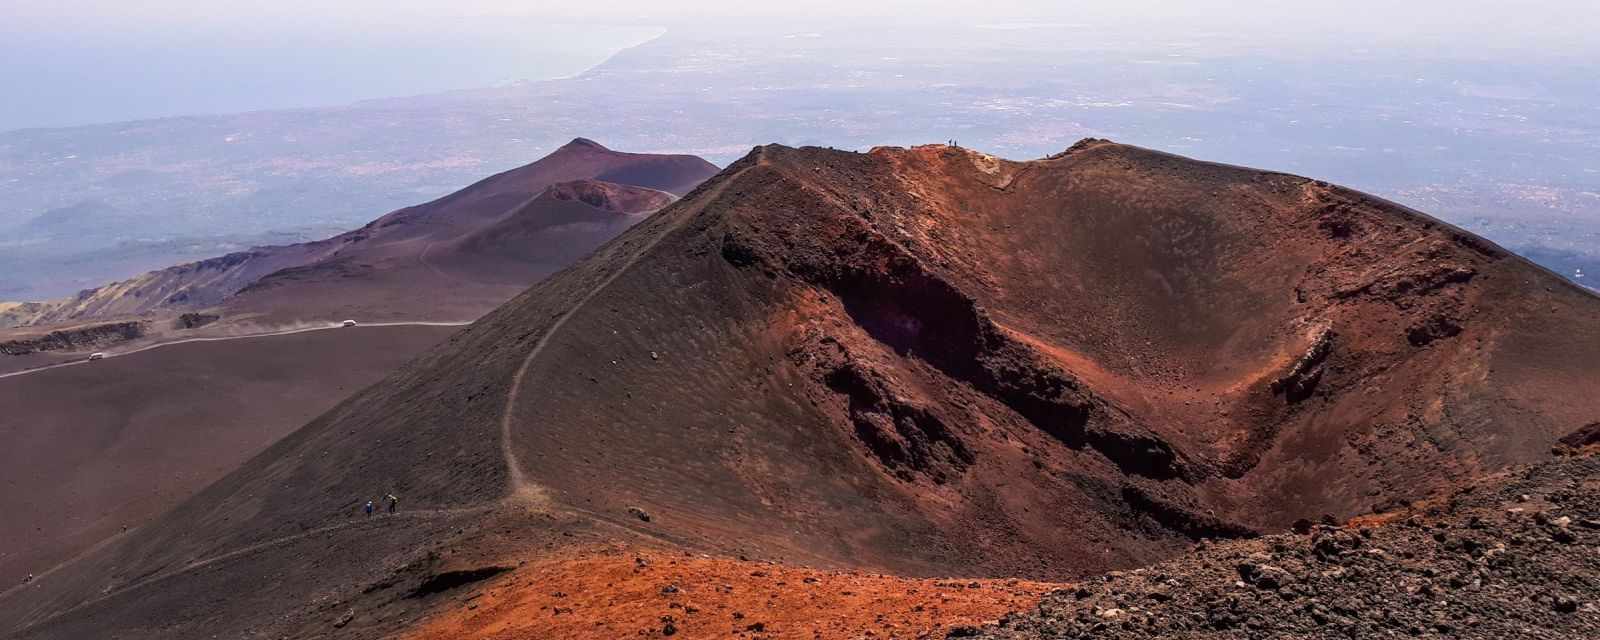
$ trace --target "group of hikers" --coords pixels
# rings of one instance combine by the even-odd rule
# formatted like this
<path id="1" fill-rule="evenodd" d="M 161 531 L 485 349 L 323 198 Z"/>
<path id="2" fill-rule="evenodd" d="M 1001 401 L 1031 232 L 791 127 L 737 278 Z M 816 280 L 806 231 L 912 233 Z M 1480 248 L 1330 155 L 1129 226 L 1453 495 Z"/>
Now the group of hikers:
<path id="1" fill-rule="evenodd" d="M 387 510 L 391 515 L 397 511 L 398 498 L 394 494 L 390 493 L 385 495 L 382 500 L 387 504 Z M 365 502 L 364 509 L 365 515 L 369 517 L 373 515 L 375 508 L 374 501 L 369 499 Z"/>

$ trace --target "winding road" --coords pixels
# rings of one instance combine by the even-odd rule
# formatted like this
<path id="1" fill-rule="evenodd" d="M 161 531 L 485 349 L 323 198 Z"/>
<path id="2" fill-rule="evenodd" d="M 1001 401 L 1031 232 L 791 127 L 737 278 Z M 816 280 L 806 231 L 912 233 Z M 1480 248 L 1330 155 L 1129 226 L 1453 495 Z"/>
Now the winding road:
<path id="1" fill-rule="evenodd" d="M 214 342 L 260 338 L 337 329 L 352 329 L 382 327 L 415 326 L 464 326 L 472 323 L 468 321 L 401 321 L 393 322 L 361 323 L 351 327 L 345 327 L 339 322 L 331 322 L 327 324 L 276 331 L 228 336 L 200 337 L 157 343 L 122 351 L 106 351 L 103 359 L 125 356 L 177 345 L 200 342 Z M 58 368 L 87 364 L 94 361 L 86 358 L 14 372 L 0 374 L 0 379 L 31 374 Z"/>

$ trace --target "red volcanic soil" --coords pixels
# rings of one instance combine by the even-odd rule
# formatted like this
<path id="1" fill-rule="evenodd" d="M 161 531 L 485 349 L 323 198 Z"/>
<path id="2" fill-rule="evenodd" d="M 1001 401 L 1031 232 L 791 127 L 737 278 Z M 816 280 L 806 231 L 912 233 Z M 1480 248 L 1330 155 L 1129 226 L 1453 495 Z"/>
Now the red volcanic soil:
<path id="1" fill-rule="evenodd" d="M 359 229 L 316 242 L 265 247 L 157 271 L 89 291 L 37 315 L 36 325 L 217 307 L 228 322 L 240 319 L 271 323 L 345 317 L 391 320 L 472 319 L 500 304 L 535 281 L 563 267 L 717 172 L 717 167 L 695 156 L 623 153 L 580 137 L 534 163 L 498 174 L 435 201 L 394 211 Z M 497 235 L 508 226 L 516 231 L 519 244 L 509 245 L 490 262 L 484 255 L 459 255 L 457 244 L 474 235 Z M 549 197 L 539 196 L 556 184 Z"/>
<path id="2" fill-rule="evenodd" d="M 782 565 L 624 547 L 578 548 L 533 556 L 512 571 L 439 607 L 443 611 L 404 637 L 416 640 L 557 638 L 606 640 L 625 637 L 670 635 L 682 638 L 760 637 L 773 639 L 942 637 L 947 629 L 984 624 L 1012 611 L 1031 608 L 1043 593 L 1062 586 L 1014 580 L 911 579 L 857 571 L 819 571 Z"/>
<path id="3" fill-rule="evenodd" d="M 1445 494 L 1474 478 L 1537 459 L 1600 416 L 1600 398 L 1590 392 L 1600 358 L 1599 298 L 1481 239 L 1395 204 L 1308 178 L 1201 162 L 1092 139 L 1048 159 L 1018 163 L 944 145 L 857 153 L 765 146 L 556 276 L 544 280 L 393 376 L 342 403 L 149 526 L 0 601 L 0 626 L 24 637 L 66 637 L 111 627 L 133 636 L 198 637 L 214 634 L 390 636 L 436 615 L 428 596 L 484 579 L 507 558 L 566 547 L 562 527 L 588 524 L 615 537 L 725 558 L 742 556 L 828 571 L 1063 580 L 1166 560 L 1188 552 L 1197 540 L 1246 538 L 1326 515 L 1341 519 Z M 350 517 L 361 498 L 396 490 L 413 511 L 378 525 Z"/>
<path id="4" fill-rule="evenodd" d="M 457 330 L 449 327 L 382 327 L 335 330 L 229 341 L 174 345 L 88 364 L 0 379 L 0 492 L 0 541 L 0 585 L 7 589 L 29 574 L 38 574 L 107 537 L 141 525 L 199 490 L 350 394 L 382 378 L 410 358 Z"/>

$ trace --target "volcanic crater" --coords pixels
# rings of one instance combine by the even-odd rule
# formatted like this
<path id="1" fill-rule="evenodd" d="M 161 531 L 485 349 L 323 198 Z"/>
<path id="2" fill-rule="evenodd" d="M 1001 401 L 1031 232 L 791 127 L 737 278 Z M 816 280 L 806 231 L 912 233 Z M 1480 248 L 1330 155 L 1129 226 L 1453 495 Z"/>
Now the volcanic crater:
<path id="1" fill-rule="evenodd" d="M 1369 195 L 1303 177 L 1197 161 L 1095 139 L 1045 159 L 1020 163 L 945 145 L 852 152 L 767 145 L 264 452 L 164 517 L 1 599 L 0 626 L 18 637 L 70 637 L 114 627 L 130 636 L 197 637 L 209 635 L 389 637 L 473 605 L 447 596 L 474 575 L 511 611 L 552 584 L 518 577 L 572 572 L 540 561 L 595 544 L 629 544 L 645 558 L 688 552 L 683 579 L 708 587 L 701 570 L 741 571 L 757 562 L 914 579 L 953 576 L 1063 582 L 1183 557 L 1199 540 L 1255 538 L 1304 520 L 1336 522 L 1450 494 L 1472 480 L 1548 458 L 1552 445 L 1589 442 L 1600 398 L 1592 392 L 1600 360 L 1600 299 L 1519 257 L 1436 219 Z M 616 605 L 638 633 L 660 633 L 689 613 Z M 370 518 L 355 514 L 361 499 L 388 491 L 405 497 L 400 514 Z M 804 629 L 723 628 L 710 630 L 809 638 Z M 1006 589 L 1008 599 L 1039 592 L 1032 586 Z M 593 571 L 642 575 L 604 562 Z M 871 589 L 931 588 L 875 582 Z"/>

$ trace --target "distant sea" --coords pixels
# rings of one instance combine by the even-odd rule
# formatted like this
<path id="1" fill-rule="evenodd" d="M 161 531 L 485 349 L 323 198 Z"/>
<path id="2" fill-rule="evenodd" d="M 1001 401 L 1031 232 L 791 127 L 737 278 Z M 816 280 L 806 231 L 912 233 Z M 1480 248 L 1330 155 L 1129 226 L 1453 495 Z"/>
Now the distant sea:
<path id="1" fill-rule="evenodd" d="M 264 31 L 248 33 L 231 32 L 94 34 L 54 33 L 5 34 L 0 49 L 0 132 L 24 128 L 57 127 L 163 117 L 339 105 L 360 100 L 492 86 L 515 81 L 559 78 L 583 72 L 622 49 L 648 41 L 665 31 L 657 27 L 556 24 L 525 19 L 447 21 L 422 28 L 390 29 L 378 26 Z"/>

